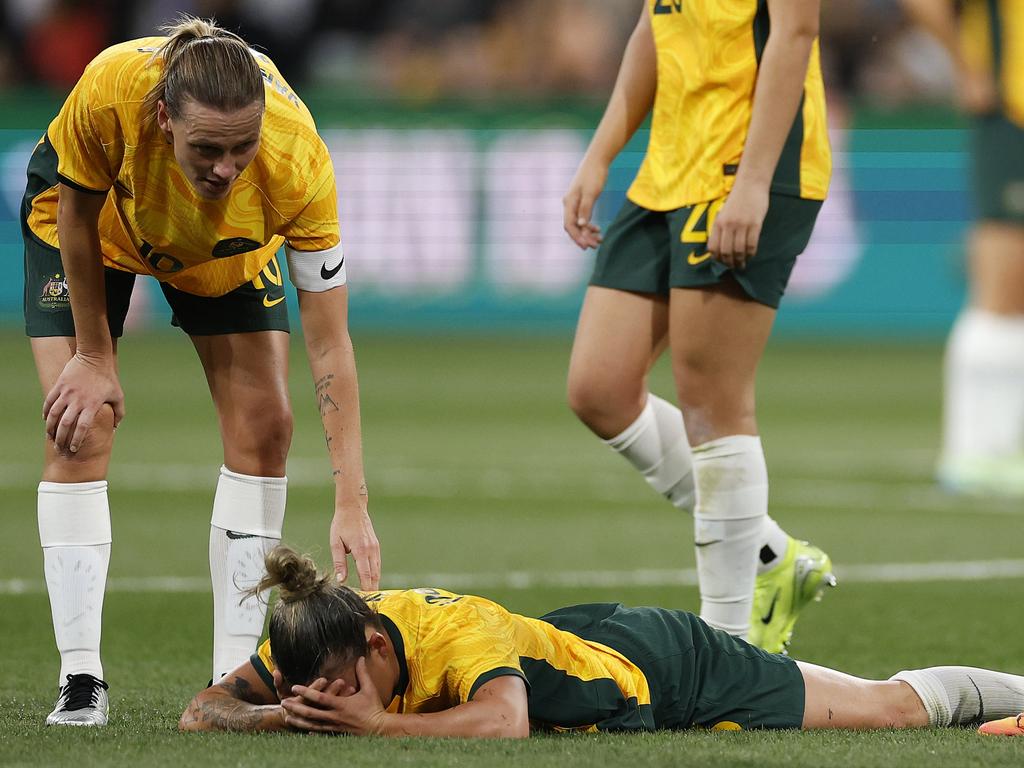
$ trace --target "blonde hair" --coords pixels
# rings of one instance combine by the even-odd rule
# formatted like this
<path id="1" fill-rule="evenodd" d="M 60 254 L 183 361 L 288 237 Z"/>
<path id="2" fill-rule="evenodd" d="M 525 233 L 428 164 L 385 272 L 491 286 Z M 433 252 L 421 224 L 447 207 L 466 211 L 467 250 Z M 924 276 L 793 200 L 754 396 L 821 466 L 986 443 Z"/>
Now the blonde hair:
<path id="1" fill-rule="evenodd" d="M 257 103 L 266 104 L 262 73 L 246 42 L 239 36 L 218 26 L 213 20 L 206 20 L 182 14 L 174 23 L 161 28 L 169 39 L 154 53 L 151 61 L 162 60 L 162 71 L 159 79 L 144 98 L 143 113 L 149 121 L 155 119 L 158 101 L 163 101 L 171 117 L 180 116 L 183 105 L 190 99 L 219 110 L 232 111 Z"/>
<path id="2" fill-rule="evenodd" d="M 333 575 L 319 575 L 314 560 L 280 544 L 265 556 L 266 576 L 249 592 L 256 594 L 275 587 L 279 588 L 279 598 L 272 613 L 268 630 L 275 664 L 290 684 L 307 684 L 319 677 L 324 664 L 329 661 L 346 664 L 367 653 L 366 626 L 381 627 L 379 617 L 360 595 L 335 581 Z"/>

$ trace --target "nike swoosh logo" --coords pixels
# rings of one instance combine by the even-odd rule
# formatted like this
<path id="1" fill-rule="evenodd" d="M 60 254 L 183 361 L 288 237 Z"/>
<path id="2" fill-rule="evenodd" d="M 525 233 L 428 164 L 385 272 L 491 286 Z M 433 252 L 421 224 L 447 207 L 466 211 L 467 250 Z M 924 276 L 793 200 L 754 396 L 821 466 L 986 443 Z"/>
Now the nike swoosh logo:
<path id="1" fill-rule="evenodd" d="M 227 529 L 226 534 L 229 539 L 233 539 L 235 540 L 239 539 L 256 538 L 256 535 L 250 534 L 238 533 Z"/>
<path id="2" fill-rule="evenodd" d="M 703 254 L 698 256 L 693 253 L 690 253 L 687 258 L 687 263 L 694 266 L 698 265 L 702 263 L 711 257 L 711 252 L 706 252 Z"/>
<path id="3" fill-rule="evenodd" d="M 699 542 L 694 542 L 694 546 L 698 548 L 702 548 L 714 544 L 719 543 L 723 540 L 709 540 L 711 541 Z"/>
<path id="4" fill-rule="evenodd" d="M 263 305 L 268 308 L 270 308 L 285 300 L 284 296 L 271 300 L 268 295 L 265 295 L 263 299 Z"/>
<path id="5" fill-rule="evenodd" d="M 761 618 L 762 623 L 766 625 L 770 623 L 773 617 L 775 608 L 779 595 L 779 591 L 777 590 L 774 595 L 768 613 Z"/>
<path id="6" fill-rule="evenodd" d="M 326 262 L 322 265 L 320 273 L 323 280 L 330 280 L 339 272 L 344 263 L 344 255 L 342 257 L 338 264 L 331 269 L 327 268 Z"/>

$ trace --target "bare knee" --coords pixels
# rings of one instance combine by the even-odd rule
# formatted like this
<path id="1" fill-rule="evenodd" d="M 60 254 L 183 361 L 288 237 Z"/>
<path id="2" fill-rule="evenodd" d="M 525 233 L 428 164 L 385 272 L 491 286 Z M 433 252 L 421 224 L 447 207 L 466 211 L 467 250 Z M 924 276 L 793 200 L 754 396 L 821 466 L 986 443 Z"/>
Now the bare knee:
<path id="1" fill-rule="evenodd" d="M 46 439 L 45 459 L 42 480 L 48 482 L 68 483 L 89 482 L 105 479 L 109 465 L 114 435 L 114 415 L 112 407 L 105 403 L 94 416 L 91 428 L 76 452 L 58 451 L 50 438 Z"/>
<path id="2" fill-rule="evenodd" d="M 647 398 L 646 382 L 642 380 L 637 382 L 625 380 L 612 374 L 595 375 L 591 372 L 585 373 L 570 369 L 567 388 L 567 401 L 570 408 L 583 423 L 600 437 L 607 439 L 619 434 L 635 420 L 645 406 Z"/>
<path id="3" fill-rule="evenodd" d="M 293 417 L 290 407 L 285 400 L 272 403 L 257 404 L 253 407 L 236 409 L 222 417 L 225 464 L 234 471 L 255 476 L 283 476 L 293 432 Z"/>
<path id="4" fill-rule="evenodd" d="M 673 368 L 679 404 L 683 414 L 691 444 L 696 445 L 724 436 L 736 434 L 756 434 L 755 400 L 753 382 L 718 368 L 699 355 L 677 355 L 673 359 Z"/>

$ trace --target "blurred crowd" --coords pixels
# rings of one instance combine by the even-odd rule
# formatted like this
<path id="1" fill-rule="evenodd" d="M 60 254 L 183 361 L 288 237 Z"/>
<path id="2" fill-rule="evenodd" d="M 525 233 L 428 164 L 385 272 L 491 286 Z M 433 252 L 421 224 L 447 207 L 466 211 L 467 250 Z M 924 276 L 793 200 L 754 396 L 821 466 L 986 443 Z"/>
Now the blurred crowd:
<path id="1" fill-rule="evenodd" d="M 93 55 L 112 42 L 154 34 L 180 12 L 214 18 L 269 54 L 296 88 L 317 87 L 357 90 L 399 98 L 427 101 L 443 98 L 556 97 L 567 94 L 598 99 L 605 97 L 614 81 L 621 52 L 643 4 L 635 0 L 0 0 L 0 89 L 43 86 L 66 93 Z M 950 68 L 934 43 L 907 23 L 896 0 L 822 0 L 822 50 L 827 82 L 834 92 L 892 104 L 945 94 Z"/>

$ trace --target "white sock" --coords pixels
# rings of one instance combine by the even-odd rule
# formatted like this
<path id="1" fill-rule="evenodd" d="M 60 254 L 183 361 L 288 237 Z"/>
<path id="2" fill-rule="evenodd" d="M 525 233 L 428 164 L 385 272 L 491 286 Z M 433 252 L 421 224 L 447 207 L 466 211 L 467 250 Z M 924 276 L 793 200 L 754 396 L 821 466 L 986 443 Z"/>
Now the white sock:
<path id="1" fill-rule="evenodd" d="M 958 461 L 1007 457 L 1024 452 L 1024 316 L 1003 316 L 977 309 L 967 309 L 960 314 L 950 335 L 945 360 L 944 442 L 942 464 L 953 467 Z"/>
<path id="2" fill-rule="evenodd" d="M 634 422 L 618 435 L 603 442 L 624 458 L 643 475 L 648 484 L 657 492 L 667 498 L 676 508 L 689 513 L 693 512 L 696 497 L 694 481 L 692 453 L 687 440 L 683 416 L 680 409 L 649 392 L 647 405 Z M 786 553 L 790 536 L 770 516 L 766 516 L 762 543 L 757 562 L 757 574 L 771 570 Z"/>
<path id="3" fill-rule="evenodd" d="M 692 449 L 697 491 L 697 502 L 694 520 L 697 567 L 701 597 L 701 617 L 710 625 L 741 637 L 749 631 L 758 550 L 762 547 L 768 500 L 768 477 L 760 438 L 756 436 L 734 435 L 708 442 Z"/>
<path id="4" fill-rule="evenodd" d="M 620 434 L 603 442 L 622 456 L 641 473 L 649 485 L 658 493 L 666 497 L 677 508 L 689 513 L 693 512 L 695 497 L 691 452 L 687 439 L 682 413 L 678 408 L 653 394 L 649 394 L 646 406 L 636 420 Z"/>
<path id="5" fill-rule="evenodd" d="M 934 726 L 963 725 L 1012 716 L 1024 710 L 1024 677 L 983 669 L 958 666 L 946 666 L 900 672 L 889 679 L 903 681 L 910 685 L 921 700 L 929 717 L 929 723 Z"/>
<path id="6" fill-rule="evenodd" d="M 216 681 L 248 660 L 255 649 L 262 633 L 267 606 L 259 597 L 245 597 L 244 592 L 258 582 L 265 573 L 264 555 L 280 541 L 285 509 L 287 478 L 259 477 L 236 473 L 221 466 L 211 522 L 209 554 L 214 600 L 213 681 Z"/>
<path id="7" fill-rule="evenodd" d="M 110 554 L 111 530 L 106 480 L 81 483 L 41 482 L 38 487 L 37 512 L 40 542 L 43 549 L 45 578 L 50 601 L 55 638 L 61 661 L 58 686 L 65 684 L 67 675 L 90 674 L 103 680 L 100 652 L 102 609 Z"/>

